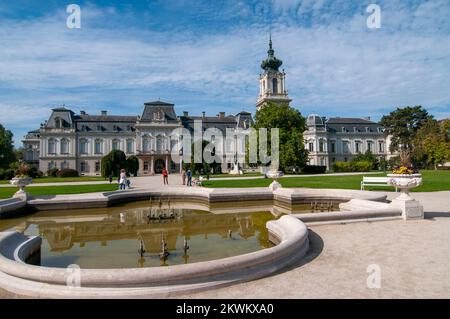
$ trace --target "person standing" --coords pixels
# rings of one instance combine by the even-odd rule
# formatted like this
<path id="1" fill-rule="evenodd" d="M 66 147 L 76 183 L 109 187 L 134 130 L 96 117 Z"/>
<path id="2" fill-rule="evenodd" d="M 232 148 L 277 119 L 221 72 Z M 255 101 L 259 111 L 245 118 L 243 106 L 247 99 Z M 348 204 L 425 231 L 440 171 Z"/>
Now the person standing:
<path id="1" fill-rule="evenodd" d="M 169 184 L 168 181 L 168 172 L 166 168 L 164 167 L 162 171 L 164 185 Z"/>
<path id="2" fill-rule="evenodd" d="M 182 170 L 182 185 L 185 185 L 186 183 L 186 172 L 183 168 Z"/>
<path id="3" fill-rule="evenodd" d="M 127 177 L 124 169 L 122 169 L 119 176 L 119 189 L 121 190 L 125 190 L 126 188 L 127 181 Z"/>
<path id="4" fill-rule="evenodd" d="M 186 173 L 187 179 L 187 186 L 192 186 L 192 173 L 190 169 L 188 169 Z"/>

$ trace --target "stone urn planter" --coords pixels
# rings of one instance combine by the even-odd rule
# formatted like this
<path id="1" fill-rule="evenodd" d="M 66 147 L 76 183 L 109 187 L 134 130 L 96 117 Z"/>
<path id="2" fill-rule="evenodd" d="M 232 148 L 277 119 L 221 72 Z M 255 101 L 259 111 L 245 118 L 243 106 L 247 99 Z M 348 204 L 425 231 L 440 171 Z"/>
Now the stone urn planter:
<path id="1" fill-rule="evenodd" d="M 422 185 L 422 174 L 387 174 L 388 178 L 387 183 L 390 185 L 400 189 L 401 194 L 396 198 L 392 201 L 392 205 L 396 206 L 402 209 L 403 217 L 405 219 L 419 219 L 423 218 L 423 206 L 410 195 L 409 190 Z"/>
<path id="2" fill-rule="evenodd" d="M 10 184 L 19 187 L 19 191 L 16 192 L 13 196 L 13 198 L 19 198 L 26 201 L 28 197 L 28 195 L 24 189 L 26 186 L 32 183 L 32 178 L 28 177 L 16 177 L 10 180 Z"/>
<path id="3" fill-rule="evenodd" d="M 280 183 L 278 182 L 278 178 L 282 177 L 285 174 L 281 171 L 276 170 L 272 170 L 268 172 L 267 171 L 266 175 L 268 178 L 272 178 L 273 180 L 273 181 L 269 186 L 269 188 L 273 191 L 277 190 L 277 189 L 282 187 Z"/>

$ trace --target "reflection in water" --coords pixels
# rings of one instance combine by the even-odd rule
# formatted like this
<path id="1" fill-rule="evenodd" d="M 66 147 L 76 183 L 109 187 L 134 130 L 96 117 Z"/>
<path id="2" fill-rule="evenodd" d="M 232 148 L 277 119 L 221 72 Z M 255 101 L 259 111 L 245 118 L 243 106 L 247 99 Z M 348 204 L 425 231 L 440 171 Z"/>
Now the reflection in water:
<path id="1" fill-rule="evenodd" d="M 21 220 L 16 227 L 23 228 L 25 235 L 40 235 L 43 239 L 41 254 L 41 266 L 63 267 L 74 263 L 83 268 L 115 268 L 164 266 L 189 263 L 227 257 L 254 251 L 271 246 L 265 225 L 267 221 L 274 218 L 269 212 L 225 214 L 214 214 L 202 211 L 171 207 L 154 202 L 152 207 L 124 207 L 113 210 L 107 209 L 84 210 L 76 213 L 69 211 L 47 213 L 43 212 Z"/>
<path id="2" fill-rule="evenodd" d="M 149 202 L 136 202 L 120 206 L 101 209 L 89 209 L 65 211 L 40 212 L 36 214 L 16 219 L 0 220 L 0 231 L 13 228 L 28 235 L 40 235 L 43 239 L 41 254 L 41 262 L 42 266 L 65 267 L 71 264 L 77 264 L 83 268 L 115 268 L 164 266 L 197 262 L 238 255 L 247 253 L 271 246 L 268 240 L 268 233 L 265 225 L 268 220 L 274 219 L 274 215 L 293 212 L 310 212 L 316 209 L 336 210 L 336 203 L 316 204 L 306 204 L 291 206 L 276 205 L 271 201 L 259 201 L 240 203 L 216 203 L 206 208 L 199 203 L 172 202 L 160 199 Z"/>

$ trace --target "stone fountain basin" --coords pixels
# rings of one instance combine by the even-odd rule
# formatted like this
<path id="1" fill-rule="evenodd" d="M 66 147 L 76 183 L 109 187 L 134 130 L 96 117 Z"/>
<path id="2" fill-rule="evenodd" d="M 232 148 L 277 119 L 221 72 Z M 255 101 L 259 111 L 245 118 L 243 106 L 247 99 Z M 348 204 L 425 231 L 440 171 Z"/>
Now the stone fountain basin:
<path id="1" fill-rule="evenodd" d="M 277 246 L 242 255 L 215 260 L 182 265 L 163 267 L 113 269 L 80 269 L 80 276 L 81 287 L 70 287 L 66 285 L 70 273 L 64 268 L 43 267 L 26 264 L 25 260 L 30 256 L 40 252 L 41 237 L 35 237 L 29 238 L 18 232 L 8 232 L 0 233 L 0 286 L 9 291 L 23 295 L 55 298 L 130 297 L 159 297 L 220 287 L 264 277 L 295 263 L 302 259 L 309 247 L 308 232 L 306 225 L 295 217 L 289 216 L 284 216 L 277 220 L 268 222 L 269 237 Z"/>

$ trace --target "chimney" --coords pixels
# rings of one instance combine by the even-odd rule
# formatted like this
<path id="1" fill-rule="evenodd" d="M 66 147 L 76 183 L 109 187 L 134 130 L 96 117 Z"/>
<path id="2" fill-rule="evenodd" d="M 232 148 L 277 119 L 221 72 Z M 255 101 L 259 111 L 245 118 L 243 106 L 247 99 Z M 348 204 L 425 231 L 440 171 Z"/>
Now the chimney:
<path id="1" fill-rule="evenodd" d="M 188 117 L 189 116 L 189 112 L 187 111 L 183 111 L 183 115 L 184 117 Z"/>
<path id="2" fill-rule="evenodd" d="M 206 114 L 204 110 L 202 113 L 202 116 L 204 119 Z"/>
<path id="3" fill-rule="evenodd" d="M 86 115 L 86 112 L 84 111 L 80 111 L 81 116 L 82 115 Z"/>
<path id="4" fill-rule="evenodd" d="M 370 116 L 366 116 L 368 117 L 364 117 L 364 119 L 370 121 Z"/>
<path id="5" fill-rule="evenodd" d="M 106 110 L 102 110 L 101 113 L 102 116 L 106 116 L 107 115 L 107 111 Z"/>
<path id="6" fill-rule="evenodd" d="M 221 119 L 225 117 L 225 112 L 219 112 L 219 118 L 221 118 Z"/>

